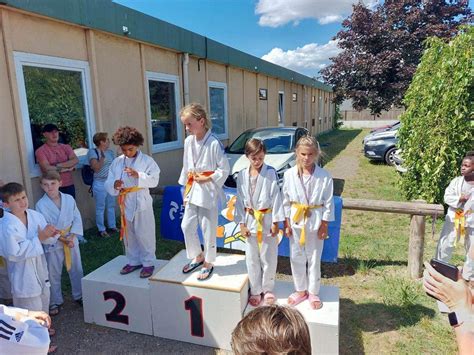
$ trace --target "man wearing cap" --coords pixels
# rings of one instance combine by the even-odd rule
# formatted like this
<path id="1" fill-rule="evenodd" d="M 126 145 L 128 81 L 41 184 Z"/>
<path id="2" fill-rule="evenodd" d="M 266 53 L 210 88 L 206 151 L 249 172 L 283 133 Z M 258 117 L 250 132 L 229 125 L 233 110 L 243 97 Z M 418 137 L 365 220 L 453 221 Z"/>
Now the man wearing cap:
<path id="1" fill-rule="evenodd" d="M 59 132 L 58 128 L 55 124 L 49 123 L 44 126 L 42 130 L 44 136 L 46 140 L 44 144 L 36 150 L 35 155 L 38 163 L 43 173 L 52 170 L 58 171 L 61 176 L 61 186 L 59 190 L 72 196 L 75 198 L 75 189 L 72 175 L 72 171 L 78 163 L 78 159 L 70 145 L 59 143 Z"/>

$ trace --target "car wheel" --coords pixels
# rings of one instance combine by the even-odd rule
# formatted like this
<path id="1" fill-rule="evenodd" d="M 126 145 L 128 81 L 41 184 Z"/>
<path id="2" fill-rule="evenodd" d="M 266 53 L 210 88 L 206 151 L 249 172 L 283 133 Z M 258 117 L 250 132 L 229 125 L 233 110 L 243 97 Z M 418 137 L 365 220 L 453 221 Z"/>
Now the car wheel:
<path id="1" fill-rule="evenodd" d="M 396 147 L 393 147 L 389 149 L 388 150 L 385 154 L 385 160 L 386 164 L 390 165 L 394 165 L 394 156 L 396 151 Z"/>

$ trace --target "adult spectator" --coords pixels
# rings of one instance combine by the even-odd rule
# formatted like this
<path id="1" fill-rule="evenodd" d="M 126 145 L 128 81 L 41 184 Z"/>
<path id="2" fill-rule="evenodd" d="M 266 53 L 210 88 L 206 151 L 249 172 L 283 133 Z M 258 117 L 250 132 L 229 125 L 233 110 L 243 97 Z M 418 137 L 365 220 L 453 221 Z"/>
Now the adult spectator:
<path id="1" fill-rule="evenodd" d="M 104 185 L 107 178 L 110 166 L 115 157 L 114 151 L 110 149 L 110 140 L 106 132 L 99 132 L 94 135 L 93 140 L 96 147 L 95 149 L 90 149 L 87 155 L 87 159 L 94 172 L 94 177 L 92 189 L 96 205 L 96 223 L 98 230 L 99 237 L 110 237 L 106 229 L 104 219 L 104 212 L 106 213 L 107 217 L 108 232 L 117 233 L 116 225 L 115 208 L 115 197 L 106 192 Z"/>
<path id="2" fill-rule="evenodd" d="M 232 333 L 231 345 L 234 352 L 237 355 L 270 354 L 282 354 L 307 355 L 311 354 L 311 343 L 309 330 L 302 315 L 294 308 L 282 306 L 275 304 L 273 305 L 260 307 L 255 309 L 246 315 L 238 324 Z"/>
<path id="3" fill-rule="evenodd" d="M 75 198 L 75 190 L 72 173 L 79 161 L 71 146 L 67 144 L 63 144 L 59 143 L 59 128 L 54 124 L 51 123 L 44 125 L 42 131 L 46 141 L 42 146 L 37 149 L 35 153 L 36 159 L 43 173 L 52 170 L 58 171 L 61 176 L 62 185 L 60 189 L 61 192 L 69 194 Z"/>

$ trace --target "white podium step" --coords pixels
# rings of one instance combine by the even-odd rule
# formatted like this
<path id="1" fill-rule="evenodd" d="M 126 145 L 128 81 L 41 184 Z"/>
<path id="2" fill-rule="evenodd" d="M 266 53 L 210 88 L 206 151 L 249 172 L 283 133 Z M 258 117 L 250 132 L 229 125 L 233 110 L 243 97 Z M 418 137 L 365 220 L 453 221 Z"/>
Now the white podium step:
<path id="1" fill-rule="evenodd" d="M 322 284 L 319 296 L 323 303 L 323 307 L 318 310 L 312 310 L 307 300 L 296 306 L 296 308 L 304 317 L 310 331 L 312 350 L 312 354 L 339 354 L 339 288 L 332 286 L 323 286 Z M 283 281 L 276 281 L 274 293 L 277 298 L 277 303 L 281 305 L 288 306 L 287 299 L 290 294 L 295 291 L 293 282 Z M 245 311 L 245 315 L 255 308 L 255 307 L 248 305 Z"/>
<path id="2" fill-rule="evenodd" d="M 185 250 L 182 250 L 166 265 L 150 279 L 151 302 L 154 335 L 160 337 L 231 350 L 230 343 L 232 331 L 240 320 L 247 303 L 248 294 L 248 279 L 244 255 L 218 254 L 216 260 L 212 277 L 204 281 L 197 281 L 197 272 L 186 274 L 182 274 L 182 268 L 188 261 Z"/>
<path id="3" fill-rule="evenodd" d="M 140 269 L 127 275 L 120 275 L 120 270 L 127 262 L 126 256 L 118 256 L 86 276 L 82 280 L 84 319 L 85 322 L 144 334 L 153 335 L 150 294 L 149 290 L 150 284 L 148 279 L 141 279 L 139 276 Z M 155 273 L 168 262 L 164 260 L 157 260 L 155 264 Z"/>

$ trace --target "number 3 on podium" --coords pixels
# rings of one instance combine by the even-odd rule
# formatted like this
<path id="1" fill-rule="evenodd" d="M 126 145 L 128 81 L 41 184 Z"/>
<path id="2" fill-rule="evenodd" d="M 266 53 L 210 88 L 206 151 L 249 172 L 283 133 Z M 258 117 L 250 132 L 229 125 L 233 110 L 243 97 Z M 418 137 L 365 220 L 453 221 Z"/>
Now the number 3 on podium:
<path id="1" fill-rule="evenodd" d="M 184 301 L 185 310 L 190 311 L 191 335 L 198 337 L 204 337 L 203 315 L 202 306 L 202 299 L 196 296 L 192 296 Z"/>

